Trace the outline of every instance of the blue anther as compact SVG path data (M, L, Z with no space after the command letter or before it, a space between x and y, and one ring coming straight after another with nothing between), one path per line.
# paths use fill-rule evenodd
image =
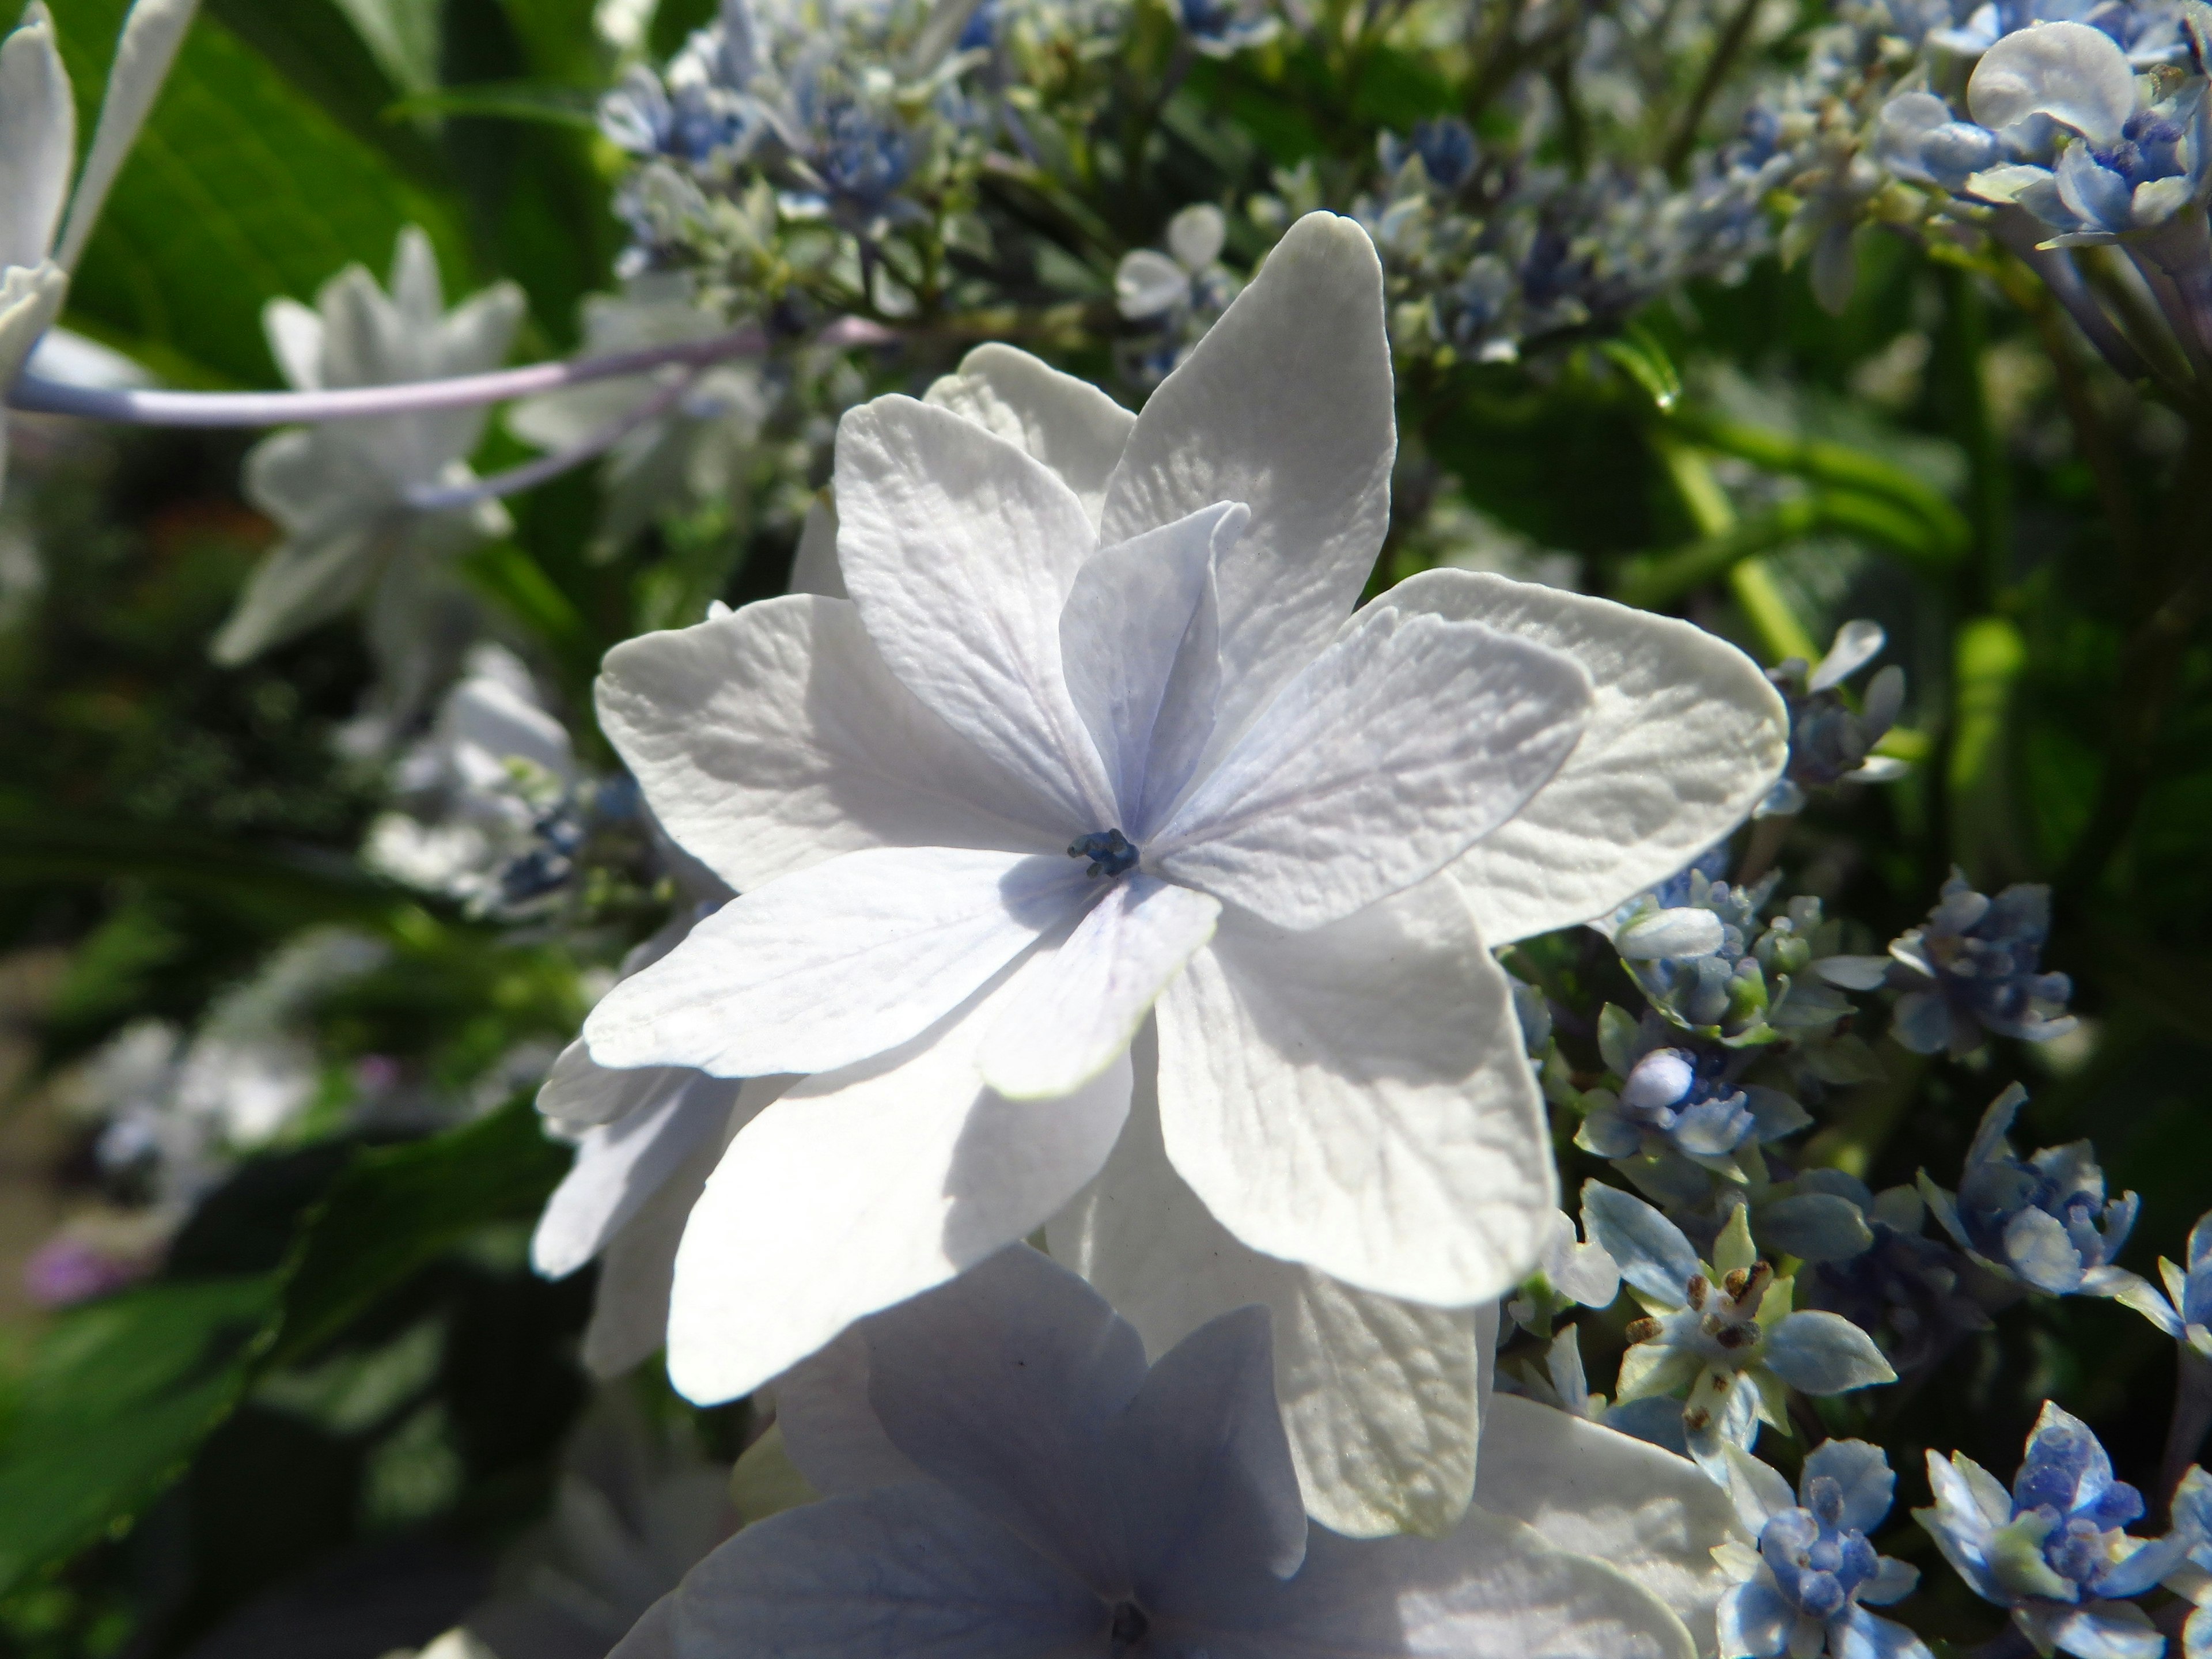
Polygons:
M1119 828L1085 835L1071 843L1067 850L1069 857L1091 860L1086 876L1115 878L1135 867L1140 860L1140 851L1129 842Z

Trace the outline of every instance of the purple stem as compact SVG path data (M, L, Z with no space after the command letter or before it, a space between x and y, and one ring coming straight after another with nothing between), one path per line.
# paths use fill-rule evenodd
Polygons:
M313 392L216 392L97 389L68 385L27 374L19 379L8 398L9 406L27 412L73 416L123 424L205 428L258 427L390 416L488 404L596 380L637 375L672 363L702 368L729 359L763 354L769 343L759 327L748 325L714 337L586 358L428 381ZM842 318L816 336L817 343L838 347L883 344L896 337L893 331L864 319Z
M419 512L450 511L532 488L606 452L631 433L672 410L697 384L704 369L697 369L661 388L650 398L597 428L575 443L550 452L528 462L460 485L416 487L406 493L407 506Z

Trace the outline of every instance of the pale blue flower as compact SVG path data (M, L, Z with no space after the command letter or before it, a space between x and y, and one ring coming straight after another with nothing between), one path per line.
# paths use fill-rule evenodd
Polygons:
M1793 1133L1812 1121L1800 1105L1778 1090L1738 1080L1751 1056L1688 1034L1651 1012L1637 1021L1610 1004L1601 1014L1599 1034L1601 1054L1619 1083L1617 1089L1594 1089L1581 1097L1585 1116L1576 1143L1598 1156L1612 1158L1674 1153L1722 1174L1735 1173L1739 1151Z
M2027 1093L2015 1084L1991 1101L1971 1144L1955 1195L1938 1187L1922 1171L1919 1188L1944 1230L1986 1267L2049 1295L2085 1294L2130 1298L2143 1280L2112 1263L2133 1227L2140 1201L2133 1192L2107 1201L2104 1176L2087 1139L2018 1157L2006 1136Z
M1978 57L2003 37L2043 21L2078 21L2107 33L2125 52L2130 65L2139 70L2181 61L2187 53L2179 8L2150 0L1989 0L1975 8L1962 23L1928 32L1928 42L1963 57Z
M1717 1621L1721 1659L1813 1659L1824 1652L1842 1659L1929 1659L1929 1650L1908 1628L1865 1611L1866 1605L1887 1606L1911 1593L1918 1582L1917 1569L1876 1553L1867 1537L1888 1516L1896 1482L1881 1448L1857 1440L1828 1440L1807 1455L1795 1506L1778 1475L1749 1457L1731 1459L1731 1488L1745 1522L1756 1531L1756 1553L1741 1545L1723 1546L1717 1554L1743 1579L1719 1601Z
M1198 52L1210 57L1224 58L1272 40L1281 24L1265 0L1176 0L1174 9L1189 44Z
M2124 1530L2146 1511L2140 1492L2114 1478L2109 1457L2088 1427L2053 1403L2045 1403L2010 1493L1976 1462L1960 1454L1928 1453L1928 1472L1936 1503L1914 1513L1952 1566L1978 1597L2010 1610L2014 1622L2041 1653L2056 1647L2081 1659L2157 1659L2166 1642L2131 1599L2156 1586L2185 1560L2197 1534L2185 1526L2157 1541L2138 1538Z
M2167 1334L2186 1343L2197 1352L2212 1359L2212 1212L2200 1218L2188 1237L2185 1266L2160 1256L2158 1265L2166 1294L2161 1297L2147 1282L2114 1292L2116 1297L2146 1316Z
M1892 781L1905 775L1903 762L1871 753L1874 746L1894 723L1903 701L1905 680L1902 669L1892 664L1869 681L1860 708L1853 711L1840 694L1840 686L1881 651L1886 635L1878 624L1862 619L1845 623L1838 631L1829 653L1816 667L1792 657L1768 673L1790 708L1791 753L1782 777L1754 817L1791 815L1803 810L1810 790Z
M1384 171L1395 176L1413 159L1419 159L1427 182L1447 195L1456 192L1473 175L1480 155L1472 128L1455 117L1415 122L1406 138L1386 131L1378 138L1378 153Z
M800 1474L832 1495L757 1521L712 1553L626 1638L618 1655L775 1655L781 1659L914 1659L914 1656L1196 1656L1571 1652L1688 1659L1689 1638L1664 1605L1608 1565L1550 1547L1534 1529L1474 1509L1449 1536L1352 1541L1309 1524L1276 1404L1267 1310L1249 1306L1206 1324L1149 1367L1138 1334L1077 1276L1018 1244L945 1288L869 1319L838 1371L830 1356L778 1385L785 1444Z
M1745 1211L1736 1209L1714 1245L1712 1266L1703 1262L1682 1231L1650 1204L1593 1180L1583 1187L1583 1232L1613 1255L1623 1279L1653 1316L1632 1323L1616 1390L1622 1403L1684 1391L1682 1419L1688 1451L1717 1480L1726 1480L1726 1446L1751 1449L1762 1419L1788 1431L1785 1389L1826 1395L1895 1380L1895 1373L1865 1333L1832 1313L1791 1310L1792 1285L1755 1256Z
M1900 1372L1915 1369L1946 1354L1962 1334L1990 1328L1989 1313L1965 1285L1966 1261L1952 1243L1923 1236L1926 1205L1915 1188L1897 1186L1875 1194L1863 1182L1841 1170L1816 1169L1797 1177L1799 1194L1759 1207L1759 1237L1772 1247L1808 1261L1800 1291L1804 1305L1839 1314L1870 1334ZM1790 1206L1808 1206L1817 1200L1846 1206L1860 1223L1861 1241L1856 1249L1836 1249L1850 1230L1830 1217L1815 1219L1811 1229L1792 1230L1795 1216L1778 1216Z
M2015 884L1992 898L1977 891L1955 868L1924 923L1892 941L1885 983L1905 992L1896 1006L1891 1033L1900 1044L1917 1053L1970 1054L1991 1034L2033 1042L2047 1041L2073 1030L2077 1022L2063 1011L2073 988L2068 975L2040 970L2041 954L2050 929L2050 889L2041 884Z
M2212 109L2201 76L2161 95L2148 77L2139 82L2127 54L2108 33L2081 22L2054 21L2008 33L1984 52L1967 86L1967 100L1975 122L1997 134L2054 131L2057 141L2049 161L2014 160L1988 166L1966 179L1965 192L1985 201L2016 203L2051 229L2061 244L2108 242L2124 237L2184 238L2199 264L2205 235L2201 210L2212 190ZM2153 247L2161 264L2183 251Z

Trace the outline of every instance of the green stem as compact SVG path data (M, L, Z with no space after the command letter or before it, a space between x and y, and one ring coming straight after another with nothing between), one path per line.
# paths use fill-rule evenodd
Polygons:
M1652 610L1671 603L1695 588L1732 574L1745 561L1807 535L1831 531L1856 534L1878 544L1923 570L1929 566L1917 523L1884 501L1843 491L1823 491L1790 500L1683 548L1633 557L1623 566L1614 585L1614 597L1629 605ZM1736 597L1750 607L1768 608L1779 602L1778 596L1753 580L1749 597L1740 587Z
M2017 625L2004 617L1985 616L1969 620L1959 630L1954 644L1952 734L1946 777L1950 805L1949 832L1953 860L1992 890L1999 877L2026 873L2027 859L2015 811L2010 733L2019 680L2027 665L2027 648Z
M1954 431L1967 457L1969 470L1969 516L1982 577L1980 589L1985 604L1992 604L2011 586L2009 485L2002 441L1991 421L1983 377L1988 337L1985 301L1974 273L1953 266L1939 267L1947 307L1945 371L1947 400Z
M1759 9L1761 0L1740 0L1678 121L1662 157L1662 166L1679 183L1694 148L1706 112L1745 43Z

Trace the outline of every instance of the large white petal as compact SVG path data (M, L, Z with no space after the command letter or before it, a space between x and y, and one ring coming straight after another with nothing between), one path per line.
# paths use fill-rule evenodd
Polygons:
M892 673L958 733L1059 810L1071 836L1109 826L1113 800L1094 746L1068 694L1062 670L1059 620L1079 568L1097 542L1082 504L1048 468L963 417L900 396L887 396L848 411L839 425L836 464L839 566L866 628Z
M1492 1401L1484 1430L1475 1502L1482 1510L1528 1524L1557 1547L1596 1558L1626 1575L1667 1605L1688 1629L1703 1655L1715 1652L1715 1607L1733 1582L1710 1554L1714 1545L1746 1537L1727 1493L1692 1462L1650 1443L1533 1401L1502 1395Z
M1167 524L1216 501L1243 501L1253 514L1249 532L1224 558L1219 572L1224 742L1263 707L1279 687L1325 646L1358 600L1388 526L1389 475L1395 452L1393 384L1379 263L1365 233L1351 219L1315 213L1296 223L1215 325L1147 401L1107 490L1101 538L1109 544Z
M661 1086L643 1109L587 1130L578 1143L574 1164L548 1202L532 1237L532 1267L544 1277L558 1279L577 1270L598 1255L673 1176L694 1150L728 1126L733 1109L748 1120L792 1080L784 1078L741 1085L697 1072L653 1069Z
M640 782L653 813L678 842L733 887L744 891L836 854L880 845L990 848L1060 854L1073 832L1049 805L987 762L908 692L885 668L849 602L805 595L763 600L694 628L642 635L610 651L597 689L600 723Z
M942 1283L1045 1222L1103 1165L1126 1115L1131 1078L1125 1060L1073 1096L1046 1102L1009 1102L982 1086L976 1057L981 1042L1034 961L910 1044L859 1067L809 1079L760 1115L733 1143L694 1212L678 1257L670 1349L671 1376L683 1393L704 1403L742 1395L820 1347L854 1320Z
M1056 370L1034 356L1011 346L994 342L976 347L963 358L956 374L942 377L929 388L924 401L957 413L1020 447L1056 473L1081 501L1093 526L1099 522L1108 480L1120 459L1137 417L1091 384Z
M1233 1608L1192 1643L1218 1659L1402 1659L1407 1656L1504 1656L1521 1659L1692 1659L1695 1650L1687 1632L1664 1604L1607 1565L1553 1547L1530 1528L1475 1509L1449 1537L1352 1541L1316 1531L1310 1541L1306 1568L1279 1595L1254 1598L1249 1620L1237 1620Z
M1592 694L1588 674L1567 654L1473 623L1381 605L1369 608L1289 684L1146 848L1158 869L1291 928L1310 928L1339 919L1426 878L1512 816L1558 771L1577 742Z
M1555 775L1515 815L1450 866L1487 941L1495 946L1605 915L1629 897L1673 874L1743 821L1768 791L1787 757L1788 715L1779 696L1754 663L1735 647L1685 622L1629 609L1611 602L1483 573L1442 570L1419 574L1379 598L1375 605L1468 619L1569 654L1587 672L1594 693L1582 739Z
M674 1596L668 1650L675 1659L1109 1659L1105 1607L1076 1577L941 1487L921 1483L791 1509L745 1528L693 1569Z
M982 1073L991 1086L1012 1098L1045 1098L1069 1093L1101 1073L1124 1052L1160 993L1213 933L1222 906L1206 895L1134 871L1119 880L1083 919L1071 936L1037 966L988 1036L981 1055Z
M1375 1537L1408 1530L1439 1535L1457 1523L1475 1486L1478 1425L1495 1340L1495 1308L1444 1310L1375 1296L1305 1267L1249 1249L1218 1224L1169 1164L1160 1139L1156 1083L1157 1045L1148 1030L1136 1045L1137 1083L1128 1123L1104 1170L1048 1229L1053 1253L1084 1273L1138 1329L1156 1358L1214 1317L1241 1306L1262 1303L1271 1310L1276 1389L1307 1510L1340 1534Z
M28 269L11 267L0 275L0 380L10 385L64 307L68 291L68 279L57 266L44 264ZM0 416L0 486L4 486L7 449L6 420Z
M1161 1117L1167 1156L1215 1216L1248 1245L1384 1295L1461 1308L1504 1293L1534 1264L1552 1225L1559 1194L1543 1106L1523 1048L1505 975L1486 951L1449 883L1439 880L1324 927L1293 933L1233 909L1159 1002Z
M52 22L43 4L35 3L26 11L22 23L0 44L0 266L33 270L45 262L50 252L74 164L75 111L70 83L54 40Z
M726 1078L828 1072L855 1064L905 1042L961 1005L1047 929L1066 922L1094 897L1079 866L1066 857L927 848L865 849L787 876L736 898L699 923L671 953L620 982L593 1008L583 1028L593 1060L611 1066L687 1065Z
M599 1268L592 1315L582 1344L582 1358L589 1372L605 1379L625 1373L663 1347L668 1334L675 1258L690 1213L738 1123L736 1113L724 1130L698 1146L605 1247Z
M1240 536L1249 515L1237 504L1222 503L1095 554L1079 571L1060 621L1061 645L1068 690L1096 744L1118 805L1117 825L1139 838L1149 830L1154 807L1165 807L1196 763L1212 729L1219 677L1213 573L1218 550Z

